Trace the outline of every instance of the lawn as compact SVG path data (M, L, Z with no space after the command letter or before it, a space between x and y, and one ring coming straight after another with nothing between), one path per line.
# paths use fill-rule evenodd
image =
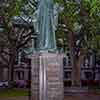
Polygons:
M28 96L29 94L28 90L26 89L4 89L0 90L0 98L3 97L13 97L24 96Z

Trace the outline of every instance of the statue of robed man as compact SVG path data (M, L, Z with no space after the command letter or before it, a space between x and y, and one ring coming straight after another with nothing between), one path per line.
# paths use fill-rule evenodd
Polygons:
M38 31L39 33L37 37L39 39L37 39L38 41L37 42L38 50L43 51L54 51L56 49L56 45L55 32L54 17L54 5L53 0L39 0L38 3Z

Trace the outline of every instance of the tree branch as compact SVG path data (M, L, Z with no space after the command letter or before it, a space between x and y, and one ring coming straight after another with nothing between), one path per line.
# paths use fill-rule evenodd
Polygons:
M24 35L23 33L23 36L20 38L24 39L27 38L27 37L32 35L32 31L30 29L27 33L27 34Z
M12 54L4 50L2 50L2 54L3 53L7 55L11 56Z
M32 39L34 38L32 37L28 37L26 40L19 44L18 43L17 49L21 48L26 44Z
M2 60L8 64L8 61L5 56L4 58L4 55L0 54Z

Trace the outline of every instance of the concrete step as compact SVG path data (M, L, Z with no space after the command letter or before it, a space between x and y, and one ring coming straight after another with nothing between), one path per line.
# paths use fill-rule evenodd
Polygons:
M64 94L67 95L78 95L86 93L88 93L88 88L78 87L69 87L67 88L68 87L64 88Z

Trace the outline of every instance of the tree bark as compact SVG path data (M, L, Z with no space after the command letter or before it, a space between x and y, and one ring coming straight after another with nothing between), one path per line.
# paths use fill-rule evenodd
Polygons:
M9 88L12 88L12 84L14 80L14 67L16 56L16 49L12 47L10 50L11 55L9 59L8 72L8 80Z
M80 53L79 57L75 57L74 60L74 64L75 64L72 69L72 86L79 87L81 86L81 67L83 63L84 55L85 57L86 53L85 49L81 48L83 49L80 49Z
M0 66L1 67L0 70L0 81L3 81L3 68L4 67Z
M80 87L81 85L81 77L80 73L81 69L81 65L85 54L86 52L85 51L87 50L83 49L78 50L80 51L80 55L79 56L75 54L76 51L75 50L76 46L75 41L75 36L73 32L69 32L68 36L69 40L69 45L71 57L72 69L72 86L75 87Z

